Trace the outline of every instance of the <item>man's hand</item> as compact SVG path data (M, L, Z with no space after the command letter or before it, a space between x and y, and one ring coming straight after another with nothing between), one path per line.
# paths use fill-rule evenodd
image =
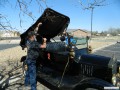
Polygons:
M43 38L43 44L39 47L42 48L46 48L46 43L47 39L45 38Z
M42 22L39 22L37 26L38 27L42 25Z
M43 38L44 43L48 40L45 38Z
M42 24L40 21L36 27L35 27L34 31L37 32L38 32L39 26L43 25Z

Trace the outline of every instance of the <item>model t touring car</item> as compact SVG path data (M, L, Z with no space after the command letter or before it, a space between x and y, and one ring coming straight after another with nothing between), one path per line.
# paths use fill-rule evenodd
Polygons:
M25 47L27 38L27 33L32 30L34 30L30 28L35 28L38 23L42 21L42 25L43 26L39 27L37 38L37 42L42 43L42 37L46 37L47 39L47 45L46 49L41 49L39 52L39 57L37 60L37 80L44 85L51 89L56 90L104 90L105 87L111 87L118 86L119 88L120 83L119 78L120 74L120 70L119 63L114 57L110 57L100 56L87 53L89 49L87 44L88 38L81 38L73 37L67 33L66 36L62 33L66 31L70 21L69 17L64 15L49 8L47 8L38 20L29 28L24 33L20 35L21 39L20 45L23 49ZM52 38L59 36L57 41ZM75 40L71 41L71 39L72 38ZM66 39L67 36L67 41Z

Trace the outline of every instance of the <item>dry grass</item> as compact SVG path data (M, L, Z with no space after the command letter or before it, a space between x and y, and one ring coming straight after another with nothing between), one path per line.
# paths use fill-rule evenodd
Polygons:
M92 47L92 49L96 49L104 46L112 44L114 42L100 42L96 41L93 41L89 42L89 45L93 46Z
M3 61L10 60L20 60L22 56L23 56L27 54L25 50L22 50L20 46L16 46L18 47L15 47L3 50L0 51L0 60L1 64Z

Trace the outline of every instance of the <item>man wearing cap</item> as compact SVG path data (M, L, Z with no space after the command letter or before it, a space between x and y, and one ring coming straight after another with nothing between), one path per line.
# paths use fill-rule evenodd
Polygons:
M39 52L40 48L46 48L46 38L43 38L43 42L44 43L40 44L36 41L36 35L35 31L29 31L28 34L27 48L28 48L27 56L26 61L28 68L26 72L25 81L25 86L27 86L31 85L31 90L36 90L36 61L39 55Z

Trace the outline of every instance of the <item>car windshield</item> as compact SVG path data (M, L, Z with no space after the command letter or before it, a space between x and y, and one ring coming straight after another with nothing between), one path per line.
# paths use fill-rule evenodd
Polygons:
M78 49L86 48L87 47L88 39L85 37L75 37L73 38L77 41L76 46Z
M78 49L87 48L88 39L85 37L74 37L72 38L76 40L76 46ZM51 38L51 42L61 42L60 37L56 37L52 39Z

